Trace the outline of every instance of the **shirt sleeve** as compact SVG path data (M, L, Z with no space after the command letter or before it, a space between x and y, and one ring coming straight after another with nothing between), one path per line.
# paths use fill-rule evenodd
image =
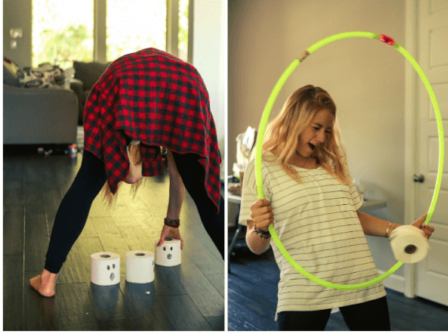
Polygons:
M241 205L239 219L239 224L247 225L247 221L252 219L250 215L251 214L250 207L254 202L258 200L256 185L255 172L255 161L251 160L247 166L244 174ZM267 168L264 162L262 162L262 168L263 188L265 199L271 201L271 194L269 176Z
M352 178L349 169L347 162L345 165L347 169L347 173L349 176L350 177L349 190L350 196L351 194L352 201L355 211L362 207L363 202L362 202Z

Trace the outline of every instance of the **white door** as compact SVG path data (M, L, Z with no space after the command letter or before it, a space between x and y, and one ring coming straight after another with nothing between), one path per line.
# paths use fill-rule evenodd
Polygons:
M445 155L448 147L448 1L433 0L418 1L417 22L417 44L418 54L417 59L433 88L439 104L444 126ZM447 158L445 158L444 169L442 184L434 214L430 222L435 228L435 232L431 237L429 243L431 249L426 259L417 264L416 275L416 295L448 306L448 167ZM428 94L422 82L418 78L417 83L417 119L416 117L417 131L415 171L425 177L424 183L415 183L415 213L414 220L424 214L429 208L435 185L438 167L438 159L439 145L437 127L434 111Z

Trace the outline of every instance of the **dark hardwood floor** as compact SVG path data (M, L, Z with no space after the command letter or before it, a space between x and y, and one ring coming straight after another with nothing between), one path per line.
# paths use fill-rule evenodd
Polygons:
M161 231L167 207L169 178L166 176L148 178L133 200L129 185L123 184L119 191L116 205L110 211L97 196L92 206L86 226L71 252L58 278L55 297L43 298L29 286L29 278L41 272L54 220L59 204L72 182L81 164L81 153L76 160L70 160L69 155L57 154L46 156L37 154L37 147L29 151L11 153L17 149L4 149L3 179L4 183L3 276L3 330L224 330L224 263L220 255L203 227L192 199L187 193L180 217L182 222L181 233L185 243L182 255L182 265L170 268L155 266L155 282L148 284L134 284L125 282L125 253L132 250L146 250L153 251ZM121 283L115 286L100 287L90 283L90 254L102 251L111 251L121 255Z
M279 270L276 264L271 250L259 256L251 253L244 244L245 240L238 240L230 265L231 270L228 276L228 331L274 331L278 330L277 322L274 321L277 301L277 286L279 279ZM391 329L395 331L448 331L448 307L420 298L407 298L401 293L386 288L387 293L388 305L391 321ZM348 328L340 312L332 314L326 327L327 331L347 331Z

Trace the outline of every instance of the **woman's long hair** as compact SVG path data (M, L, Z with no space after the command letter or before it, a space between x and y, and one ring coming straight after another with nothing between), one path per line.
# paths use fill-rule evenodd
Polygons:
M328 93L320 87L315 87L311 85L307 85L295 91L287 100L280 113L269 125L266 131L263 147L263 152L270 152L274 155L273 157L263 156L265 160L278 162L289 176L301 183L299 174L295 168L287 162L291 159L296 152L299 136L310 123L315 115L322 110L329 110L336 118L336 105ZM346 158L345 150L340 141L339 133L337 128L333 128L333 130L328 134L324 144L318 145L312 155L316 158L322 168L335 177L342 183L348 183L350 179L345 166Z
M115 196L111 191L107 181L106 182L101 190L103 197L103 199L110 209L117 199L118 189ZM143 162L142 161L140 149L140 144L135 145L129 145L129 153L130 163L138 164ZM133 193L133 198L136 195L138 188L142 185L144 177L141 178L141 179L131 185L131 190ZM118 185L119 188L121 184L121 181Z

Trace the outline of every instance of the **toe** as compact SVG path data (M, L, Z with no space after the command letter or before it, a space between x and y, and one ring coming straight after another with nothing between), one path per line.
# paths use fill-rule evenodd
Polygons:
M38 276L35 276L31 278L30 277L29 283L31 287L37 290L39 289L40 285L40 275L36 275Z

